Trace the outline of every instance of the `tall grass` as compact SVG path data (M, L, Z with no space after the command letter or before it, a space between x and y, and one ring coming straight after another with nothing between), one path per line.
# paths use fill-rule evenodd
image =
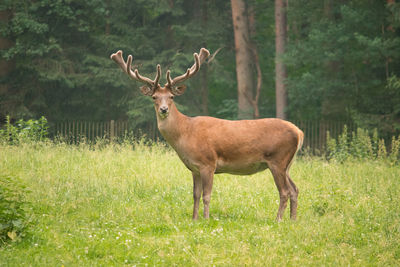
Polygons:
M30 204L27 216L31 222L25 237L16 242L8 242L0 247L0 266L154 266L213 266L322 266L352 265L357 266L398 266L400 262L400 197L400 166L381 160L356 160L340 162L311 158L298 158L292 167L291 175L300 190L298 218L296 222L289 221L288 210L282 223L275 222L279 199L271 174L267 171L250 176L215 175L209 220L192 221L192 176L173 151L161 144L106 144L95 147L83 144L76 146L43 142L34 144L0 145L0 172L11 177L20 177L29 190L26 199Z

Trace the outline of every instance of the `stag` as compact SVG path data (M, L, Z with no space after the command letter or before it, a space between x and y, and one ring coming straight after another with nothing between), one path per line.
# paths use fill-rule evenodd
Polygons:
M163 87L159 83L161 72L160 65L157 65L157 73L154 80L140 75L137 69L132 70L132 55L128 56L127 61L123 60L122 50L111 55L111 59L115 61L125 73L135 80L145 84L140 89L143 94L153 98L157 119L158 128L162 135L177 153L184 164L192 173L193 179L193 196L194 200L193 213L193 220L198 219L199 203L202 195L204 209L204 218L209 218L209 207L213 183L214 174L225 173L240 175L250 175L270 168L280 197L280 202L276 219L280 221L283 216L287 203L290 197L290 218L296 220L297 210L298 189L289 175L289 169L297 152L301 148L304 136L302 131L290 122L274 118L268 118L253 120L244 120L232 121L205 116L189 117L179 112L174 103L174 97L181 95L185 92L186 87L183 82L195 75L199 70L201 65L211 53L203 47L198 54L194 53L194 64L183 74L172 79L169 69L166 73L166 83Z

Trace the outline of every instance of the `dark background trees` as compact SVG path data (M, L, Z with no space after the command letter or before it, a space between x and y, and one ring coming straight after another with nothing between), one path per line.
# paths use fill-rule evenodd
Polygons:
M1 51L0 74L0 114L20 118L45 116L52 122L63 120L130 120L136 128L155 120L151 99L141 96L139 86L123 75L108 57L118 49L134 56L134 64L145 75L154 76L156 63L164 69L171 68L173 76L183 73L192 63L192 54L204 46L217 55L188 83L188 91L177 100L182 111L189 115L206 114L222 118L234 119L254 116L257 81L261 81L257 107L260 117L276 117L275 62L279 61L286 67L286 74L281 82L287 92L287 105L282 109L289 120L341 120L352 121L366 128L376 127L387 134L393 134L400 129L400 35L400 4L393 1L351 0L331 1L311 1L307 0L285 1L259 0L245 1L245 15L248 21L246 43L252 50L248 54L251 61L246 76L251 87L246 94L238 94L235 39L231 3L227 1L203 0L138 0L130 1L122 0L52 1L4 0L0 5L0 45ZM277 55L275 48L275 2L282 2L286 5L286 46L282 55ZM241 101L246 103L246 111L242 110Z
M287 90L285 82L287 78L286 64L283 61L283 57L285 53L287 38L287 0L275 0L275 82L276 104L276 117L283 119L287 119Z

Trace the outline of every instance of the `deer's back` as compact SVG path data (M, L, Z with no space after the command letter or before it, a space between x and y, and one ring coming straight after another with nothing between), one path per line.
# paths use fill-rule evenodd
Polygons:
M219 119L210 117L192 117L186 136L182 138L181 142L175 149L183 161L189 169L193 169L202 164L209 164L213 162L216 166L216 172L225 172L237 174L251 174L263 170L267 168L266 159L277 156L277 154L290 154L290 151L284 151L284 148L290 148L297 147L299 136L299 130L296 126L289 122L278 119L269 119L247 120L232 121ZM290 146L284 145L289 143L294 144Z
M226 150L227 146L236 148L245 147L252 150L255 149L271 149L283 143L292 142L297 143L300 131L293 123L279 119L271 118L252 120L241 120L233 121L220 119L209 117L196 117L192 119L193 129L196 129L196 132L192 132L197 138L197 139L215 146L216 149L220 148Z

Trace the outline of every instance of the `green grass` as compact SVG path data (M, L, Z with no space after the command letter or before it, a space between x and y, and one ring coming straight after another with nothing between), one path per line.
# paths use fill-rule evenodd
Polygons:
M39 145L0 146L0 171L4 174L21 178L31 192L26 198L30 203L29 215L32 220L28 234L18 242L10 242L0 247L0 266L163 266L322 266L400 266L400 167L377 161L332 163L317 159L300 158L292 165L291 176L300 189L298 219L295 223L290 220L288 208L282 223L276 223L275 218L278 206L278 193L269 171L250 176L215 175L209 220L192 221L192 177L173 151L160 145L147 146L109 145L102 148L91 149L87 145L77 146L43 144Z

